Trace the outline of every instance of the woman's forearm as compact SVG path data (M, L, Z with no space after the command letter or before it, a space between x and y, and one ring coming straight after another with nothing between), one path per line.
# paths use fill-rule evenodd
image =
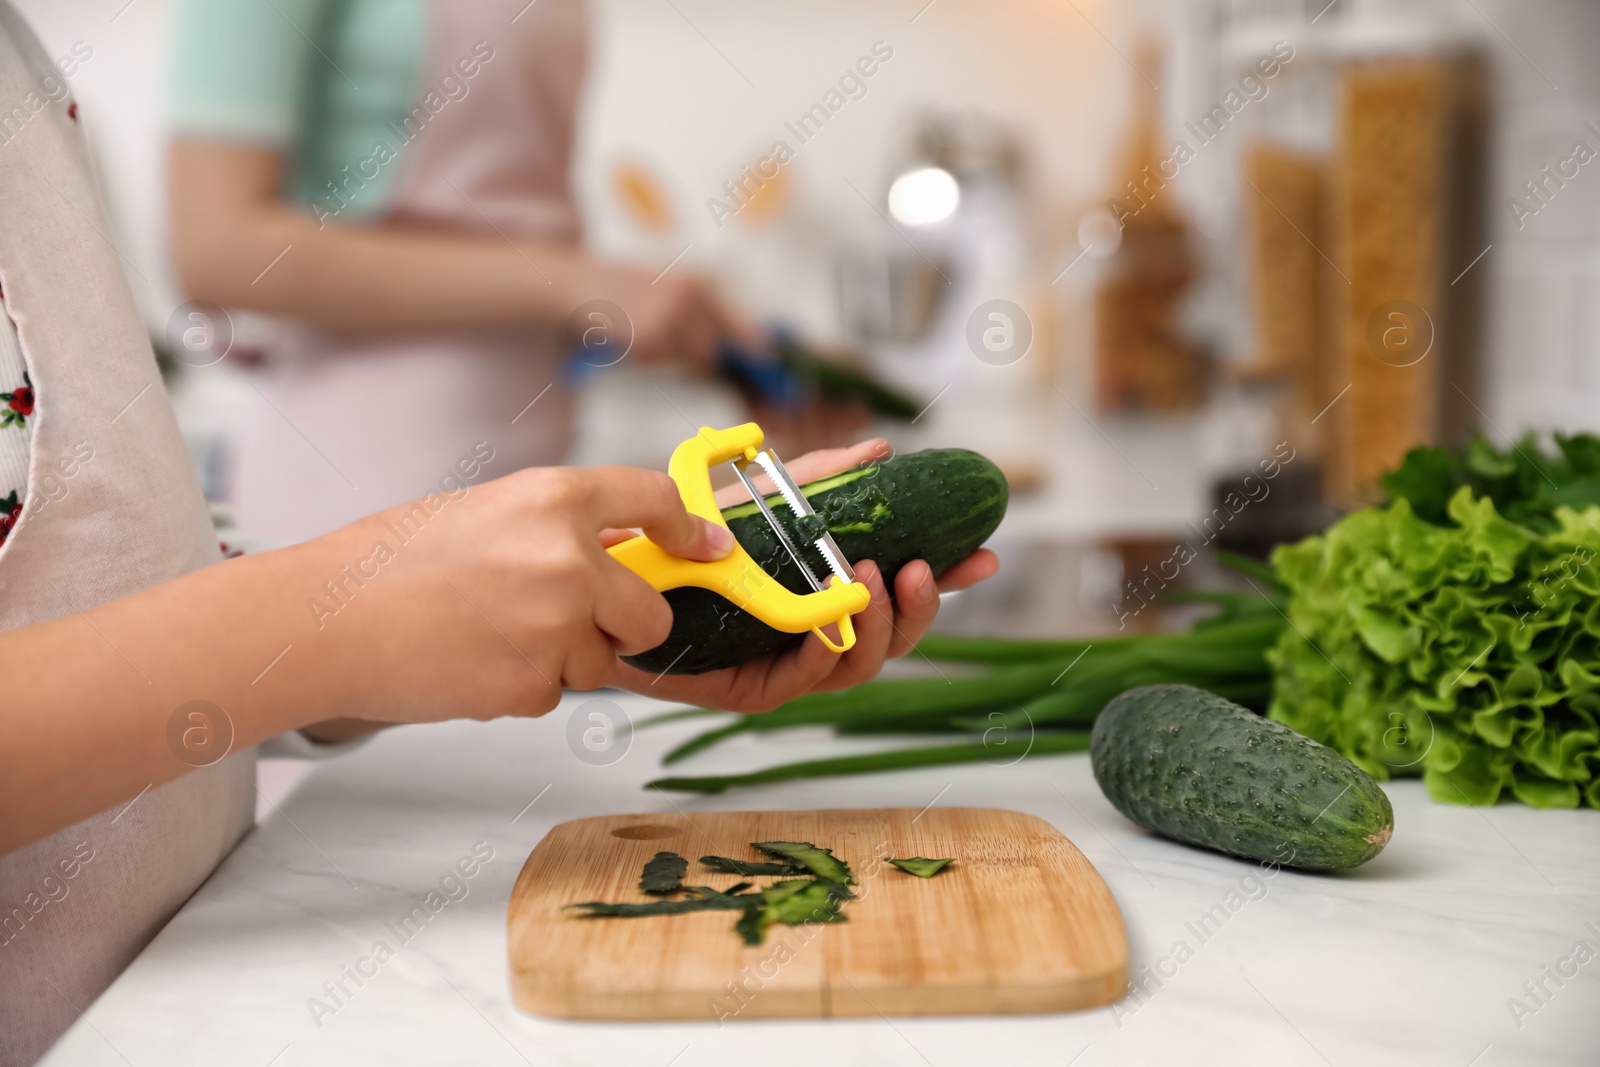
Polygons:
M584 303L601 299L624 310L631 356L636 362L704 366L723 337L757 338L745 322L728 312L709 284L683 266L668 272L599 261L565 245L529 240L497 231L463 199L464 226L431 228L383 223L325 225L280 199L282 158L272 150L181 139L173 144L168 162L173 259L183 288L189 297L292 319L332 333L377 335L420 332L459 333L532 326L561 329Z
M174 261L186 294L222 305L282 315L334 332L476 329L537 324L560 326L580 302L605 293L605 281L588 258L572 247L504 237L486 223L472 232L375 225L327 225L283 203L278 192L281 166L276 152L193 141L177 141L170 154L171 220Z

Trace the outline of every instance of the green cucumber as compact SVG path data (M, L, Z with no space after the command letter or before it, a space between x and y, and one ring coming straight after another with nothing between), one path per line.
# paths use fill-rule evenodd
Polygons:
M906 454L802 486L802 490L848 561L874 560L890 590L900 568L915 559L926 559L936 576L977 549L998 526L1007 508L1008 488L1004 476L990 460L969 450L941 449ZM697 588L679 588L665 594L675 618L668 639L653 649L623 659L634 667L655 673L694 674L724 668L793 646L804 637L774 630L717 594ZM752 501L723 510L722 515L739 542L765 570L791 591L809 594L811 587ZM781 524L797 544L810 545L799 520L777 495L768 499ZM805 550L806 558L820 579L828 573L815 550Z
M1131 689L1111 701L1099 715L1090 738L1093 773L1104 794L1119 811L1141 827L1173 839L1256 860L1309 870L1355 867L1377 855L1389 841L1394 821L1390 801L1375 780L1340 753L1218 696L1192 686L1168 684Z

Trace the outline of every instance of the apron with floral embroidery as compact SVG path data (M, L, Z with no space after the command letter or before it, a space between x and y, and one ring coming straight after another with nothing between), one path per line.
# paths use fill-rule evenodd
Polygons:
M5 0L0 0L0 101L24 101L27 118L0 149L0 284L8 334L25 363L25 379L11 366L0 384L0 435L31 433L26 482L15 488L22 510L11 510L0 554L0 627L12 628L70 615L187 573L219 559L216 536L117 255L103 235L113 231L100 211L86 146L66 101L28 105L58 74L26 25ZM254 750L246 750L130 799L127 803L0 858L0 1067L32 1063L132 960L234 846L254 820ZM146 684L130 665L128 686Z
M0 449L0 546L4 543L20 517L31 452L31 431L28 421L34 410L34 393L14 328L7 316L0 323L0 383L10 384L10 388L0 393ZM4 316L4 293L0 289L0 316Z

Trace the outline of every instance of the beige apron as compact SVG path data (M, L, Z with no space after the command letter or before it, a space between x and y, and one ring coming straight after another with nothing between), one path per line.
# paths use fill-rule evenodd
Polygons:
M572 433L572 401L560 377L559 334L553 329L349 341L296 329L276 348L258 386L269 401L240 440L228 492L243 530L274 544L303 540L433 489L480 440L496 449L485 478L564 460ZM431 91L438 108L398 150L393 165L400 168L389 218L397 223L475 233L495 240L506 234L569 244L579 240L579 219L569 182L574 124L587 54L586 15L583 0L484 0L472 3L435 1L429 4L429 41L419 74L418 105L424 107ZM469 79L460 64L482 55L486 47L494 51ZM525 269L529 291L547 284L531 266Z
M63 100L34 112L13 141L0 148L0 284L38 397L27 494L21 520L0 551L0 626L9 628L65 616L184 574L219 559L215 534L156 367L143 321L135 308L97 200L85 143ZM32 1063L126 966L229 852L253 821L255 751L249 750L147 792L138 799L0 858L0 1065ZM54 69L19 15L0 0L0 101L24 101ZM75 470L45 500L39 481L65 468ZM128 685L145 684L130 667Z

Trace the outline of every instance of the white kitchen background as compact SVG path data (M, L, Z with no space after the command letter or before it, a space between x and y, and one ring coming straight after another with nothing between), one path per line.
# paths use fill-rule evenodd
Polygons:
M1493 97L1489 251L1478 265L1491 301L1483 409L1498 429L1600 427L1600 189L1600 167L1585 167L1547 208L1519 228L1507 200L1563 154L1600 118L1600 6L1583 0L1429 0L1425 2L1229 0L889 0L751 4L720 0L599 0L595 5L595 63L577 175L593 243L609 252L663 265L686 246L683 262L718 276L756 316L780 315L822 340L840 335L836 259L845 248L901 249L903 241L879 212L912 121L938 108L1000 119L1026 149L1029 308L1042 318L1040 362L1076 396L1086 392L1083 293L1090 271L1047 284L1079 251L1077 220L1103 198L1131 99L1133 42L1144 28L1169 31L1161 106L1171 127L1211 105L1258 42L1290 38L1303 57L1333 54L1347 41L1467 41L1488 51ZM116 244L154 333L180 302L166 264L160 85L167 13L163 0L17 0L51 52L64 54L79 40L94 50L71 83L99 161ZM894 56L786 169L794 193L791 211L764 227L715 223L706 201L786 132L783 126L817 101L847 67L881 40ZM578 458L648 461L675 440L682 425L677 415L596 423L590 403ZM178 388L186 427L201 444L235 424L254 394L230 384L227 366ZM666 235L644 235L620 208L607 177L623 160L641 162L660 177L672 203L673 227ZM1218 152L1187 169L1175 190L1207 234L1228 223L1230 163ZM934 425L976 444L1017 430L964 403L983 391L960 389L944 400ZM1229 293L1218 289L1206 325L1223 351L1247 343ZM1063 425L1071 410L1053 402L1039 425ZM1037 427L1025 419L1022 438L995 447L1021 449ZM1286 90L1262 107L1295 108Z

